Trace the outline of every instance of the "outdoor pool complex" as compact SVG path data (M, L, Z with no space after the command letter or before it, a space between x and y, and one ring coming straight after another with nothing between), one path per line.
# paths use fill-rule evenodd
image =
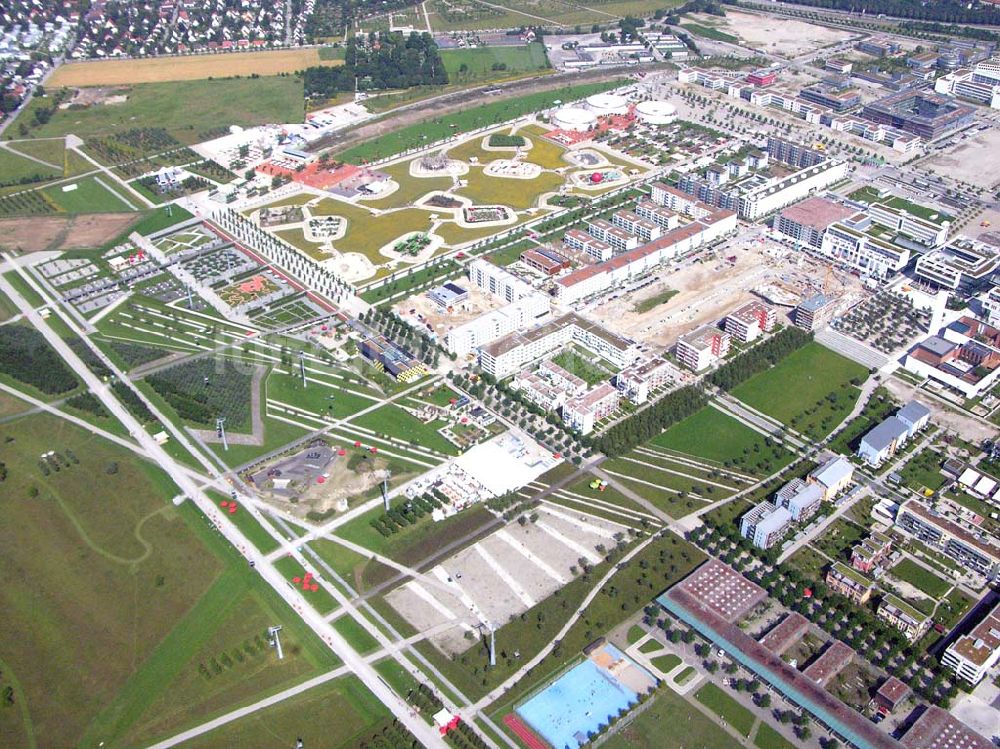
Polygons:
M611 717L628 708L637 701L637 693L623 684L610 673L589 659L585 659L536 695L517 708L515 712L556 749L575 749L589 740L589 732L597 733L600 726L607 724ZM607 644L604 649L617 660L626 657L616 648Z

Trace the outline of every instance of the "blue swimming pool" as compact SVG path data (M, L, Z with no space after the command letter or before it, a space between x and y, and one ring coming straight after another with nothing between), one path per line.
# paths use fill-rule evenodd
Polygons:
M576 749L587 740L589 732L597 732L599 726L608 722L609 717L616 715L636 701L636 694L590 660L585 660L515 710L529 725L556 749Z

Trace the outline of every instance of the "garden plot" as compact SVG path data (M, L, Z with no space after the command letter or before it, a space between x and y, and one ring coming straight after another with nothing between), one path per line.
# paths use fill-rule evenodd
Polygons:
M98 267L91 261L85 258L60 258L38 265L37 270L54 286L58 288L73 286L99 273Z
M422 632L454 622L454 626L431 635L430 640L445 654L462 653L474 643L464 635L486 622L499 626L547 598L581 572L581 560L593 565L604 558L604 549L615 546L617 535L626 530L623 526L560 507L543 505L536 508L533 521L526 518L524 524L513 523L451 557L428 573L454 592L452 596L425 582L410 582L391 592L386 598L397 611Z
M197 226L166 235L153 241L153 245L167 255L202 249L214 243L221 243L220 238L202 226Z
M232 247L228 247L217 251L205 254L183 263L182 269L193 276L201 284L209 286L223 282L237 275L251 271L257 268L258 264L248 256Z

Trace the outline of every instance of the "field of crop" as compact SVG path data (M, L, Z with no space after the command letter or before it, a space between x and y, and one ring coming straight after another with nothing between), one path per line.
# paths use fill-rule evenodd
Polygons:
M394 154L453 135L463 133L484 126L509 120L553 106L555 101L572 101L614 88L622 84L620 80L571 86L511 99L494 102L403 128L350 148L337 155L340 158L355 164L363 160L373 160Z
M203 426L214 425L217 416L226 417L226 429L236 432L248 429L250 425L250 388L252 376L247 367L239 367L233 362L223 359L199 359L163 370L146 380L177 412L182 419Z
M73 62L59 66L47 84L52 87L112 86L246 76L275 76L313 66L333 66L343 64L343 60L324 58L317 48L305 48L179 57L162 57L131 60L110 60Z
M686 23L681 26L694 35L717 41L725 42L733 44L739 44L740 40L736 37L730 34L721 31L713 27L692 23Z
M441 55L451 83L458 83L482 82L521 75L546 70L548 66L544 45L540 43L533 43L525 46L485 47L442 50Z
M128 99L118 104L97 103L66 109L56 109L47 123L33 127L35 110L51 107L51 100L37 96L6 132L7 137L16 137L21 123L25 124L33 138L59 136L72 133L84 139L112 135L124 129L146 127L162 127L184 144L196 143L212 135L226 133L230 125L250 126L270 123L301 122L304 116L303 83L292 75L259 78L239 78L140 84L116 89Z

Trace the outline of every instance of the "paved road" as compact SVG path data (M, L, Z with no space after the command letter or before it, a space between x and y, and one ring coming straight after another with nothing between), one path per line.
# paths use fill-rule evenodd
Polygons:
M301 618L366 686L371 692L391 710L399 721L429 749L444 749L448 746L439 733L421 719L416 717L406 703L394 694L377 673L320 614L307 603L298 590L291 586L268 560L256 552L255 548L235 525L223 520L214 502L177 462L152 437L113 394L108 385L100 381L63 339L51 329L19 292L0 275L0 288L43 335L47 341L77 374L87 387L128 430L150 457L171 476L185 497L196 503L200 510L215 524L226 539L254 562L256 571L298 614ZM117 370L117 375L128 384L127 376Z

